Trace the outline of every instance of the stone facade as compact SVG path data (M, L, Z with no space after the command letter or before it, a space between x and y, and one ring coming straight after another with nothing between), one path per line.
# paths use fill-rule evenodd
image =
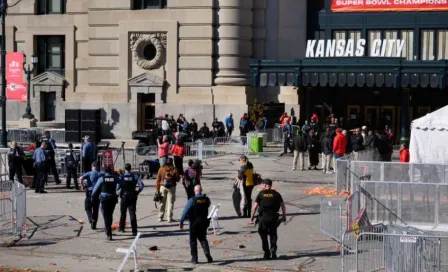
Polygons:
M198 123L206 122L210 124L215 116L221 120L231 111L236 117L247 111L247 106L257 97L260 101L285 103L288 107L298 107L298 90L287 87L274 87L260 91L249 88L249 63L251 58L292 59L304 57L306 42L306 0L167 0L167 7L162 9L131 10L131 0L85 0L67 1L66 14L36 15L36 0L24 0L8 10L6 34L8 51L24 51L29 57L36 49L36 36L47 35L60 35L65 37L65 76L47 72L35 76L32 81L32 92L31 97L33 112L40 121L43 117L42 92L56 92L56 122L64 122L65 109L88 109L103 108L104 135L119 138L129 138L132 130L141 129L144 112L142 98L151 95L156 115L165 113L176 116L182 112L188 119L195 118ZM8 121L18 120L25 110L25 104L8 100Z

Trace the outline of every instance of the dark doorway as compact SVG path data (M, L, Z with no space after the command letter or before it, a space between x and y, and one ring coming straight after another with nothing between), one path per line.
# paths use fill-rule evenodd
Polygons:
M138 96L139 108L139 112L138 114L140 122L138 123L139 129L140 130L149 130L153 128L152 122L151 120L155 118L156 110L155 98L155 94L139 94Z
M266 103L265 106L267 106L267 110L264 114L267 120L267 128L273 128L276 123L280 123L280 119L281 115L285 112L285 104L283 103L277 103L269 102L271 103Z
M41 92L41 98L43 110L43 120L41 121L52 121L56 120L56 92Z

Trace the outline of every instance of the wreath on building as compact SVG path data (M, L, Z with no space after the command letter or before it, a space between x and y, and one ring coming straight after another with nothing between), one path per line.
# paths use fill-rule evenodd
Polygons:
M146 70L157 69L162 65L164 58L165 54L166 42L166 34L162 33L150 34L135 33L131 35L131 40L130 45L133 58L137 65L142 68Z

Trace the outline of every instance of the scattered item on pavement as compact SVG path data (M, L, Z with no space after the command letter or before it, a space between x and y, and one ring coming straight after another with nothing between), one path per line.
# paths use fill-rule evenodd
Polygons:
M327 187L321 186L319 186L312 189L306 190L302 190L301 193L309 195L322 195L333 196L337 195L342 196L350 196L350 193L345 191L343 191L339 193L334 189L330 189Z
M243 245L239 245L238 248L240 249L242 249L247 248Z
M153 246L148 249L151 251L157 251L158 249L158 247L157 246Z

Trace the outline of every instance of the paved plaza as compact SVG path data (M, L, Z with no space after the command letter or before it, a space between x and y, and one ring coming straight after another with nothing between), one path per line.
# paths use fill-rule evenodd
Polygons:
M266 178L270 178L275 181L273 186L283 195L287 210L287 223L280 226L278 247L279 261L264 261L262 257L261 242L256 229L248 224L248 219L237 218L231 201L233 180L239 167L238 156L230 156L208 159L204 164L204 192L211 198L212 204L221 204L220 217L221 235L208 235L212 255L216 261L212 264L206 264L204 256L199 248L199 260L202 264L194 265L189 263L188 225L185 231L180 230L177 223L158 222L153 200L155 180L144 180L146 187L139 198L137 210L139 229L142 235L138 243L138 260L140 270L145 271L333 271L339 270L341 262L336 243L322 235L319 230L319 202L322 196L312 196L304 194L302 190L332 184L334 176L314 170L308 171L291 171L292 156L265 155L250 156L256 171ZM84 193L64 190L64 184L57 186L50 182L47 195L43 195L28 191L27 201L28 227L27 235L13 247L0 248L0 264L7 267L28 268L44 271L116 271L124 255L115 252L118 247L129 247L132 241L129 231L123 234L114 232L114 241L106 241L101 214L98 230L91 230L89 225L79 223L86 220L84 209ZM186 201L185 193L181 185L177 190L175 209L175 219L179 219ZM134 268L131 257L123 271L129 271ZM118 222L119 210L117 205L114 216L114 222ZM157 245L157 251L150 251L150 248ZM260 190L256 187L253 197Z

